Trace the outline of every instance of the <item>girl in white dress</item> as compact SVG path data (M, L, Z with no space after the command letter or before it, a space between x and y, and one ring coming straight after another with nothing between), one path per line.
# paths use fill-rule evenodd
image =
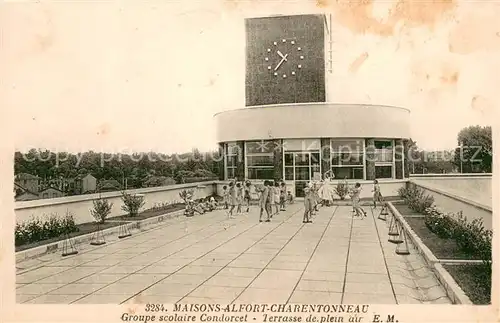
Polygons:
M325 173L323 183L318 192L321 199L323 205L330 206L333 202L334 190L330 176L333 175L329 171Z

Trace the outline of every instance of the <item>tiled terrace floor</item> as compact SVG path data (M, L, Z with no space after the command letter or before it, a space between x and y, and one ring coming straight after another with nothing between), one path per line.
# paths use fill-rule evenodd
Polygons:
M258 223L258 209L253 208L249 214L238 215L235 219L227 219L225 211L216 211L191 218L182 217L174 218L122 240L109 241L106 245L93 247L88 245L79 247L79 254L63 258L57 253L29 263L20 263L16 279L17 303L74 303L109 304L159 302L165 303L182 302L214 302L226 304L233 302L354 303L404 304L415 303L450 303L443 289L415 251L408 256L395 255L395 245L387 242L388 224L377 219L378 210L368 212L368 217L363 219L352 218L350 206L338 206L322 208L311 224L302 224L302 203L295 203L275 217L271 223Z

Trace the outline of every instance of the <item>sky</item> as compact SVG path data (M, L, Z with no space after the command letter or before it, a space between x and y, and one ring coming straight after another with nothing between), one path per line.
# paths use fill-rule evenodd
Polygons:
M3 33L1 57L3 80L0 85L1 127L13 141L11 149L47 148L56 151L84 151L88 150L113 152L152 151L167 153L188 151L195 147L205 151L216 148L214 114L221 111L244 108L245 48L244 18L274 14L325 13L332 14L333 73L328 76L328 100L337 103L365 103L401 106L411 109L411 136L424 149L449 149L455 147L458 130L469 125L490 125L497 119L500 36L498 17L500 2L488 3L473 1L431 3L422 1L416 4L409 0L343 3L323 1L229 1L215 0L193 1L130 1L4 2L0 14L0 22Z

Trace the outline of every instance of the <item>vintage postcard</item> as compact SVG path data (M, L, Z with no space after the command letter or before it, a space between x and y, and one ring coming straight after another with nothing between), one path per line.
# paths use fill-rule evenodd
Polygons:
M387 322L498 322L498 216L498 164L493 152L498 146L497 118L500 64L500 2L463 0L403 0L241 1L237 0L173 1L3 1L0 12L2 76L1 93L2 154L1 322Z

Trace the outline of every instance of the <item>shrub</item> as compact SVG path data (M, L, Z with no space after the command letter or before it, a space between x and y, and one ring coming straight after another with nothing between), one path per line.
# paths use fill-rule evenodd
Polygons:
M56 212L50 215L47 220L43 221L39 218L32 217L28 222L22 223L17 223L15 227L15 246L20 246L25 244L37 242L58 237L64 234L67 234L78 231L78 228L71 213L68 210L64 217L59 217Z
M113 205L114 204L110 202L106 199L98 199L93 201L93 209L90 210L90 212L96 221L96 222L101 223L105 223L105 221L107 217L111 212Z
M194 189L184 189L179 192L179 195L180 197L184 202L185 203L194 196Z
M139 210L145 205L144 196L140 195L134 195L124 192L122 192L122 200L124 204L121 207L122 210L126 212L130 216L136 216L139 212Z
M457 224L453 214L446 214L440 211L436 206L432 206L425 210L425 216L424 221L427 227L432 232L444 239L449 239L453 237L455 233Z
M425 195L424 190L420 188L415 185L411 185L408 187L403 187L398 190L398 195L403 198L405 202L411 210L425 215L426 210L432 206L434 202L433 196L429 195Z
M344 200L346 196L347 196L349 191L348 184L347 182L339 182L336 186L334 190L336 195L338 195L341 200Z

